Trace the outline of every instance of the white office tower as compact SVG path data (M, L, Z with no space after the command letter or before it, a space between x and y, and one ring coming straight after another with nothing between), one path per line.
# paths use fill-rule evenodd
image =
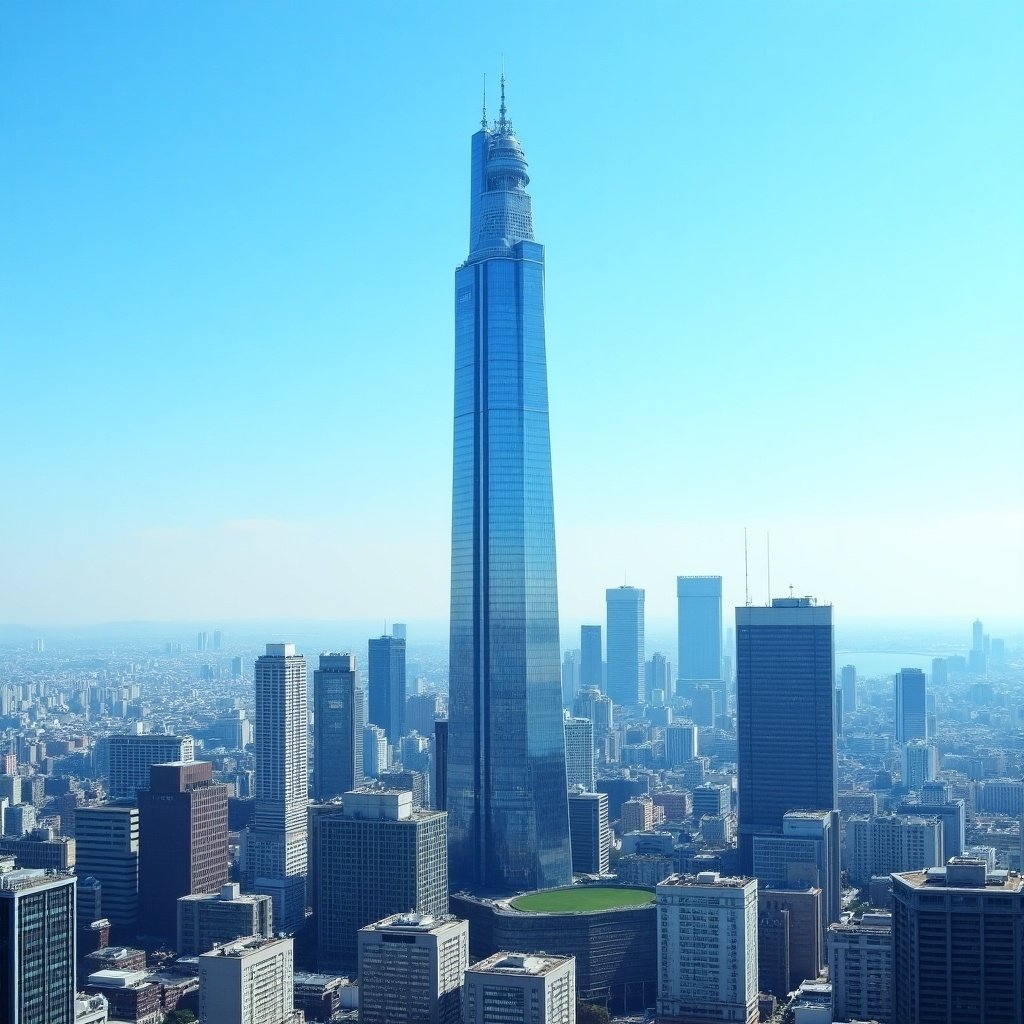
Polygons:
M576 1024L575 958L549 955L499 952L477 963L466 971L464 985L464 1024Z
M913 740L905 744L902 750L902 782L904 790L919 791L925 783L933 781L938 773L938 751L935 745L922 740Z
M138 790L148 790L150 786L150 767L154 764L194 761L194 740L192 736L179 736L170 734L113 735L106 739L108 759L108 798L115 800L125 799L136 800Z
M307 678L305 658L295 654L294 644L267 644L266 655L257 659L255 666L255 805L253 825L246 831L242 861L242 879L246 890L270 895L273 899L273 917L276 929L292 933L304 924L307 863L308 746Z
M726 877L710 871L692 875L674 874L657 886L658 944L658 976L657 1019L664 1024L709 1024L715 1022L757 1023L758 1018L757 883L755 879Z
M681 721L670 724L665 731L665 750L667 767L672 768L687 764L699 755L698 732L695 724L687 721Z
M251 939L220 946L199 957L199 1016L201 1021L219 1024L302 1024L305 1015L293 1008L294 975L293 958L293 940L288 937L267 940Z
M580 787L587 792L594 792L596 788L594 729L593 722L588 718L566 718L565 725L566 775L568 788Z
M359 930L358 943L361 1024L462 1024L462 999L463 977L469 965L469 922L455 918L407 913L394 915Z
M892 1010L893 965L892 958L892 915L887 913L867 913L859 921L848 923L835 923L829 926L827 941L829 976L832 986L833 1018L838 1021L865 1020L890 1021Z
M867 885L872 876L926 869L942 865L944 840L943 822L937 817L906 815L886 815L882 816L852 816L846 821L845 863L851 884L858 886Z

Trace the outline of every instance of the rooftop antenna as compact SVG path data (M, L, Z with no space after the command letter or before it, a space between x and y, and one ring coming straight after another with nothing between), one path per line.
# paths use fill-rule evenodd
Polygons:
M794 594L794 587L791 583L791 585L789 585L790 597L791 598L793 598Z
M749 569L748 552L747 529L745 526L744 531L744 554L745 576L745 605L749 607L751 603L749 585Z
M506 133L510 126L507 117L507 109L505 95L505 84L504 59L502 54L501 67L500 90L500 102L498 126L502 133Z
M770 531L766 531L767 566L767 579L768 601L768 606L771 607L771 589L770 566Z
M481 128L486 131L488 127L486 104L486 73L484 73L483 80L483 98L482 109Z

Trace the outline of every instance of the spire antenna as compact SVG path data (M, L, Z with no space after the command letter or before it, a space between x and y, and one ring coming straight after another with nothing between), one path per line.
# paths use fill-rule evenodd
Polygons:
M502 54L500 86L500 100L499 117L497 126L501 134L507 134L511 132L511 124L507 117L507 109L505 93L505 86L506 82L504 70L504 59Z
M482 109L481 128L486 131L488 127L486 100L487 102L486 83L486 73L484 73L483 80L483 98Z

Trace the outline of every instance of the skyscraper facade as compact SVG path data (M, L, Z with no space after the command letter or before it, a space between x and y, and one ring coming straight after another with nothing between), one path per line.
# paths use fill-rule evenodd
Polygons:
M361 785L363 780L363 740L364 694L361 686L355 657L350 654L325 654L320 654L318 670L314 671L314 741L313 776L314 798L321 801L331 799Z
M308 725L306 660L295 653L294 644L267 644L265 655L258 658L255 667L256 724L255 741L255 804L253 825L247 830L243 852L242 877L247 889L272 895L275 927L283 931L295 931L304 923L306 871L307 867Z
M603 691L603 668L602 627L598 625L585 625L581 625L581 651L580 682L581 688L596 687Z
M392 636L383 636L368 642L369 700L369 722L383 728L390 744L395 746L405 732L406 672L406 640Z
M645 592L638 588L624 586L606 590L607 622L607 694L618 705L635 706L645 701L645 649L644 614Z
M491 125L485 116L471 143L470 255L456 273L456 325L448 781L450 864L454 880L512 890L562 885L572 880L560 687L560 658L544 324L544 249L534 240L526 158L507 115L503 84L500 117Z
M927 740L926 678L924 672L915 668L903 668L894 678L895 718L895 739L897 743L903 744L913 740Z
M817 606L811 597L773 599L771 606L736 608L737 636L738 828L740 867L745 874L753 873L753 836L783 834L783 816L790 810L832 811L837 808L836 757L834 709L834 644L831 606Z
M718 680L722 678L722 576L678 576L677 581L678 623L678 680L682 683L692 683L698 680Z
M138 791L148 788L150 780L150 766L157 763L189 762L194 760L194 740L192 736L181 736L166 734L154 734L134 735L113 735L107 739L109 764L108 797L114 800L134 800Z

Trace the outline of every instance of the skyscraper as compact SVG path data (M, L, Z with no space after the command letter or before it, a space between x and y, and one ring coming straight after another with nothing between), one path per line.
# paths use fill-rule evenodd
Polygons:
M603 690L604 686L603 675L602 629L600 625L581 625L581 649L580 682L581 688L594 687Z
M390 745L396 745L405 731L406 673L406 640L392 636L383 636L368 642L369 700L369 722L385 730Z
M567 785L569 789L580 786L587 792L594 792L596 783L594 732L593 722L588 718L569 718L565 720Z
M255 667L256 724L255 741L255 804L253 825L246 831L241 875L248 890L270 894L274 899L274 926L283 931L296 931L304 922L306 869L307 865L308 725L306 660L295 652L294 643L267 644L265 655L258 658Z
M843 695L843 709L844 715L854 713L857 709L857 696L856 667L852 665L844 665L840 673L840 685Z
M456 273L456 327L448 785L450 863L453 879L508 890L556 886L572 881L560 685L560 659L544 325L544 249L534 240L526 158L507 115L503 82L500 116L491 126L485 117L472 139L470 255Z
M148 788L150 780L150 767L154 764L176 762L189 762L194 760L194 740L192 736L180 736L168 734L155 734L133 735L112 735L105 741L108 746L109 774L108 797L114 800L134 800L138 791Z
M140 828L138 807L125 805L103 805L77 808L75 812L76 872L81 880L90 877L100 882L101 916L109 920L119 941L134 936L138 914Z
M834 709L834 650L831 606L817 606L811 597L774 599L770 607L737 607L738 830L740 867L745 874L753 873L753 836L783 834L783 815L790 810L830 811L837 808L836 759Z
M634 706L645 701L645 680L644 589L623 586L606 590L607 622L607 694L617 705Z
M325 801L361 785L363 780L363 740L364 694L361 686L355 656L348 654L325 654L320 654L319 667L314 673L314 768L313 779L315 800Z
M895 741L902 744L914 740L927 740L926 678L922 670L914 668L903 668L894 678L895 718Z
M678 576L677 581L678 621L678 680L682 683L692 683L699 680L718 680L722 678L722 576Z

